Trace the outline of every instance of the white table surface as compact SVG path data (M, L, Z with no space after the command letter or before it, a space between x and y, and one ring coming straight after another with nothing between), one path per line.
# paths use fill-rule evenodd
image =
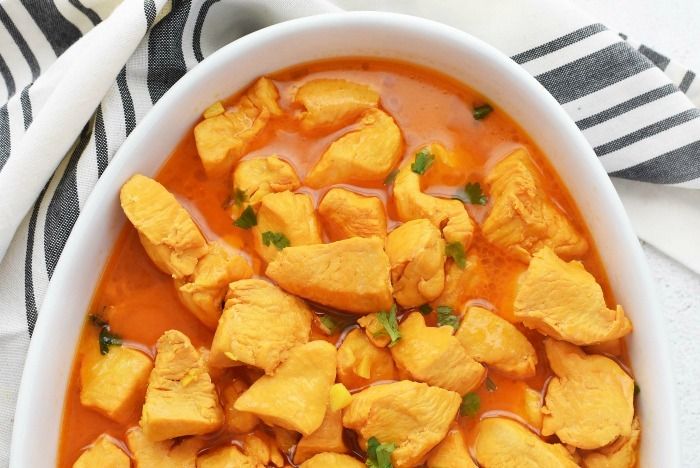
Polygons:
M668 325L667 332L671 345L671 351L681 427L681 442L683 467L694 468L700 467L700 378L700 276L662 254L650 245L643 245L656 283L657 290ZM610 28L623 32L632 38L682 63L700 74L700 0L575 0L576 4L593 15Z

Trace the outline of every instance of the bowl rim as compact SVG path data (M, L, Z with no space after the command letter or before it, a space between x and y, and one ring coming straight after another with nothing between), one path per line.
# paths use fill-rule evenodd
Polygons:
M41 417L33 414L34 401L41 393L43 355L51 339L52 327L61 321L61 296L69 292L71 270L86 262L81 257L81 244L89 239L94 229L91 223L97 218L102 207L115 197L113 177L131 165L139 150L148 140L147 133L171 107L177 109L179 99L191 93L197 84L232 57L257 48L264 43L290 37L308 30L333 27L370 27L387 26L399 29L414 29L425 35L440 35L482 55L504 70L545 107L577 150L586 156L587 175L609 204L605 209L620 220L616 233L626 254L634 265L640 289L650 302L649 308L657 313L643 319L653 322L648 326L656 330L654 346L655 361L663 364L658 370L660 392L669 398L664 403L668 417L664 430L664 453L668 458L669 466L680 466L680 448L675 393L663 320L660 314L648 265L619 198L607 174L599 163L588 142L556 100L529 74L497 49L466 32L438 22L404 14L362 11L354 12L328 13L294 19L272 25L249 34L220 48L191 70L171 87L143 118L117 151L88 198L74 226L48 286L27 354L17 398L10 453L10 466L19 468L31 447L27 441L34 433L32 429ZM65 404L66 382L62 382L60 400ZM76 357L77 341L71 345L71 363ZM59 447L59 440L53 442L55 462ZM62 407L57 430L59 438L64 407ZM103 262L100 266L97 282L105 266ZM166 155L160 162L159 167L168 159ZM577 206L581 201L573 197ZM108 252L115 245L110 242Z

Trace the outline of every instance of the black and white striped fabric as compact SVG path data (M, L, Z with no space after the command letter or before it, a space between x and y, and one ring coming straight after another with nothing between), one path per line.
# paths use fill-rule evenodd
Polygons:
M0 240L0 354L4 361L0 381L0 466L7 465L12 414L24 357L48 283L72 228L90 192L121 144L157 100L185 73L218 48L254 30L293 17L358 8L352 1L300 0L124 0L90 0L28 0L0 0ZM507 4L512 16L499 15L499 27L481 27L495 16L476 0L455 0L440 7L431 4L429 13L416 2L402 3L401 9L419 15L437 17L472 32L500 48L539 80L573 118L591 144L606 170L614 177L700 189L700 77L657 52L580 15L575 15L561 6L566 2L515 0L491 3ZM539 8L548 15L536 29L519 14ZM392 10L396 2L372 2L373 7Z

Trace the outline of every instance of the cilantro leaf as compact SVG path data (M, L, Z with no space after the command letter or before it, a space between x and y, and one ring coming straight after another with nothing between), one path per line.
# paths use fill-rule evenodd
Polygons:
M431 313L432 311L432 309L430 305L426 303L426 304L421 305L419 308L419 312L423 315L427 315Z
M257 217L251 206L249 204L243 211L239 217L235 220L233 224L238 227L244 229L249 229L257 225Z
M333 335L340 327L340 325L333 316L329 315L324 315L318 318L321 323L327 330L327 335Z
M478 106L473 109L473 116L475 120L481 120L483 119L493 111L493 108L487 103L482 105Z
M462 402L460 406L460 411L461 415L471 417L475 416L477 414L480 407L480 399L479 395L473 392L469 392L462 398Z
M234 204L237 206L242 206L244 202L248 201L248 197L246 191L236 188L234 191L233 198Z
M394 169L388 174L383 183L386 186L392 185L394 182L399 172L399 170L398 169Z
M399 331L398 324L396 316L396 306L397 305L393 304L389 312L383 311L379 312L377 318L380 324L384 327L384 331L382 333L388 334L391 340L389 347L394 346L401 336Z
M437 316L437 322L438 326L450 325L456 330L459 325L459 318L453 314L453 310L452 307L443 305L436 308Z
M366 465L370 468L393 468L391 460L391 453L396 449L396 445L393 443L380 443L376 437L369 437L367 444L367 456Z
M426 147L417 153L416 154L414 162L411 165L411 170L415 173L419 175L423 175L433 163L435 158Z
M105 356L109 351L109 346L121 346L122 342L121 337L117 335L110 332L108 324L101 328L98 340L99 340L100 353Z
M103 327L108 326L108 324L103 318L98 315L94 314L89 314L88 317L91 323L95 326L99 328Z
M445 254L453 259L457 265L461 269L466 269L466 257L464 247L461 242L457 242L446 243L445 250Z
M497 386L490 377L487 376L485 380L485 386L488 392L492 392L496 391L498 387Z
M290 242L288 238L282 233L278 232L267 231L262 234L262 243L266 246L274 245L278 250L282 250L286 247L290 246Z
M466 195L466 198L458 197L466 203L472 204L485 205L488 201L488 197L483 191L479 183L470 183L472 182L466 184L464 191Z

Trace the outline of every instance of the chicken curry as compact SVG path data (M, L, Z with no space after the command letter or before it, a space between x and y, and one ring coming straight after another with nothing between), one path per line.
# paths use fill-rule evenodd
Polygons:
M486 98L434 71L394 62L350 59L308 64L260 78L237 96L210 105L155 178L135 173L121 188L120 201L128 222L114 248L93 299L79 345L67 394L58 467L88 468L363 467L622 467L636 467L640 428L634 400L639 390L633 379L624 340L633 326L610 290L592 240L565 189L529 136Z

